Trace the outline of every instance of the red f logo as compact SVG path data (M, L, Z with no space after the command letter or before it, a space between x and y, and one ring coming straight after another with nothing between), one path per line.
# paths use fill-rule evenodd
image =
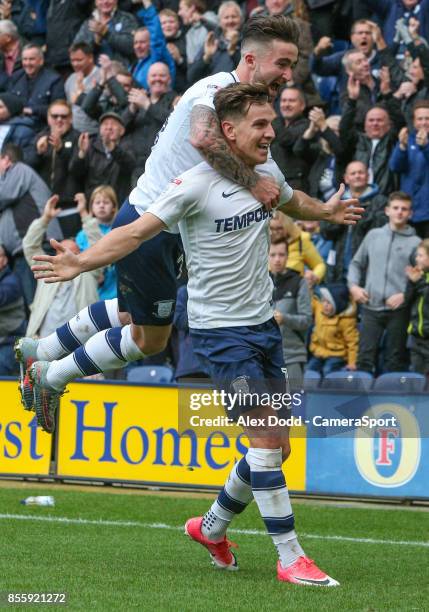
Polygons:
M396 443L395 439L399 436L399 428L389 427L391 428L378 428L379 437L378 454L376 461L375 460L376 465L385 466L389 466L393 464L390 458L390 455L394 454L395 450Z

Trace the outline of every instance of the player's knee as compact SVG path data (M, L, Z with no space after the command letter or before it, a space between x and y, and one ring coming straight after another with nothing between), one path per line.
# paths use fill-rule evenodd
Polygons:
M162 339L156 338L158 339L147 339L143 344L141 350L146 355L152 355L157 354L165 350L167 346L168 339Z
M127 312L119 312L118 310L118 316L122 326L124 326L130 324L131 324L131 317L129 313Z
M156 354L161 352L166 348L168 340L169 333L153 333L142 326L132 325L132 337L135 343L143 354L147 356Z

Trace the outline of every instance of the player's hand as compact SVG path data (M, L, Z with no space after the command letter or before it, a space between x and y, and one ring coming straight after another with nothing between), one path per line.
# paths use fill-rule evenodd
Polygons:
M326 202L325 206L328 208L329 214L326 220L335 223L350 225L353 225L360 220L364 210L359 204L359 199L353 198L343 200L340 198L344 195L345 188L344 184L341 184L339 190Z
M345 366L346 370L351 371L356 371L357 369L357 368L356 364L348 364Z
M350 293L355 302L360 304L364 304L368 303L369 299L369 295L366 290L356 285L350 288Z
M398 293L389 297L386 301L386 306L387 306L393 310L394 310L400 307L404 302L404 294L402 293Z
M406 266L405 271L408 278L414 283L418 281L422 277L423 273L419 268L411 266Z
M79 261L79 256L74 253L69 249L51 238L50 243L57 253L55 256L43 255L34 255L33 260L40 263L34 264L31 268L34 274L36 280L42 279L47 283L61 282L71 280L78 276L81 271Z
M59 201L59 195L53 195L46 202L42 217L43 222L47 225L61 212L61 208L56 207Z
M277 206L279 202L280 188L273 178L265 176L260 176L255 186L250 190L255 199L263 204L267 211L269 211Z

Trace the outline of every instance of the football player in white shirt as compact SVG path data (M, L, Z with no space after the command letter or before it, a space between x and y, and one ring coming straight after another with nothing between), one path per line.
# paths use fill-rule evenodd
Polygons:
M194 349L212 378L229 391L237 391L244 383L250 393L284 392L284 365L281 334L273 316L272 285L268 270L269 214L249 191L224 178L204 162L175 179L144 214L132 224L113 230L89 250L77 255L59 245L56 256L37 256L41 263L32 268L49 282L70 280L82 272L104 266L137 248L141 242L151 239L160 232L178 223L183 240L188 268L188 318ZM242 406L259 425L243 425L250 442L249 450L233 469L218 498L204 517L190 518L185 528L187 534L208 549L215 565L225 569L237 569L237 563L225 534L229 523L254 498L279 554L277 574L279 580L304 585L337 586L338 582L319 569L300 547L294 528L294 518L281 466L290 453L288 428L269 427L269 417L277 414L270 406ZM225 140L235 154L252 169L265 162L274 133L271 123L275 116L266 85L235 84L220 90L215 96L215 105ZM42 404L41 396L55 386L58 392L76 376L76 364L83 369L88 358L82 348L61 361L70 361L59 368L47 362L36 362L29 369L35 392L36 412ZM363 210L355 199L341 201L343 186L323 207L328 217L335 211L336 220L355 224ZM279 190L279 209L287 211L290 203L297 199L307 202L310 197L292 190L276 167L268 165L265 170L277 183ZM130 335L110 339L112 353L125 362L130 348Z
M240 64L234 72L216 74L198 82L186 92L161 130L157 141L147 161L144 175L140 178L128 201L123 204L112 227L123 226L136 220L156 199L174 177L196 165L204 159L223 176L250 190L253 196L269 209L278 202L279 190L274 180L250 168L226 146L213 106L213 96L218 89L237 81L249 83L262 82L269 86L271 96L275 96L280 86L290 80L298 55L299 29L292 19L282 16L270 17L255 17L244 25ZM80 311L75 317L45 338L37 340L26 338L19 339L15 348L21 371L20 387L23 406L29 410L34 409L33 394L27 373L28 366L35 360L56 360L77 349L102 330L116 330L107 332L112 338L121 336L121 326L131 323L132 342L139 348L133 355L133 360L161 352L166 346L171 330L182 253L177 233L163 232L152 240L144 243L136 251L116 263L118 298L96 303ZM289 208L289 213L300 218L320 218L320 206L313 201L306 203L298 202ZM109 370L109 359L100 358L92 364L90 357L80 375L84 375L90 364L99 371ZM47 416L43 425L50 432L54 425Z

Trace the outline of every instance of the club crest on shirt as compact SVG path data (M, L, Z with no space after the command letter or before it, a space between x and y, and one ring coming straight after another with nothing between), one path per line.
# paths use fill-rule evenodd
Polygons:
M217 91L221 87L215 84L211 84L207 85L207 94L213 95L213 90Z
M161 300L154 303L155 310L152 314L159 318L165 318L169 317L172 313L174 305L174 300Z
M180 185L182 183L182 179L176 178L175 178L171 180L171 183L178 185Z

